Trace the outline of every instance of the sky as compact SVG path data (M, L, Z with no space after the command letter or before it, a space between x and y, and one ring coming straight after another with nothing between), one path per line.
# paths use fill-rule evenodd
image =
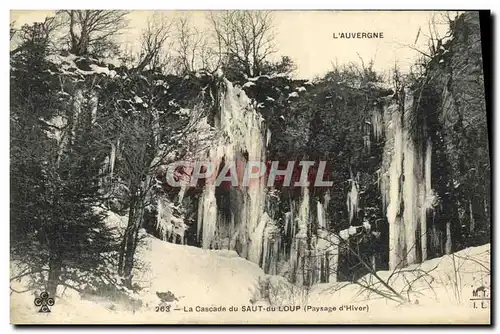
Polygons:
M332 69L332 63L341 65L353 62L360 64L362 59L366 65L372 59L375 69L382 73L388 73L397 64L403 72L408 72L419 54L414 48L425 51L427 40L425 36L429 34L429 22L433 20L443 22L443 12L413 11L275 11L273 16L276 29L276 41L278 52L273 56L278 59L282 54L291 57L297 66L296 78L309 78L322 75ZM128 15L129 27L122 37L122 44L138 48L139 32L146 26L147 18L153 15L155 11L133 11ZM55 12L38 10L39 11L11 11L11 21L15 21L16 26L42 20ZM168 19L181 15L187 15L192 23L202 29L206 28L206 12L202 11L181 12L177 11L161 11ZM333 33L338 35L342 32L383 32L384 39L334 39ZM435 27L441 36L444 36L448 28L446 24L438 23ZM416 44L414 44L420 29L421 31Z

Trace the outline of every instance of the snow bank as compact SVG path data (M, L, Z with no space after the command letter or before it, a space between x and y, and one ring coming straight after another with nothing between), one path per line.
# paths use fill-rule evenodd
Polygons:
M472 305L473 290L481 286L489 290L490 244L466 249L456 253L405 268L397 274L387 271L378 271L377 276L388 282L390 287L410 299L410 303L400 304L367 289L362 288L360 284L370 285L373 289L389 294L386 288L377 284L377 279L372 275L367 275L359 280L359 284L346 282L319 284L309 289L293 285L280 276L268 276L255 264L240 257L233 251L214 251L164 242L148 235L139 246L134 280L143 288L132 297L140 301L141 306L109 301L105 297L88 299L67 288L62 298L57 299L49 314L39 313L33 302L34 296L33 292L11 293L11 321L17 323L240 323L424 323L489 323L490 309ZM266 311L242 312L242 307L262 307L302 306L299 312L270 312ZM178 299L172 302L170 312L156 312L157 307L162 304L156 293L166 293L170 291ZM189 308L210 307L239 307L239 312L188 312ZM323 307L324 311L302 311L307 307ZM426 273L422 278L415 280L419 273ZM413 281L411 290L404 288ZM348 306L352 307L351 311L344 310ZM352 311L354 307L364 310Z
M378 271L376 276L369 274L361 278L355 283L343 282L331 284L319 284L313 287L309 296L309 303L329 304L333 303L340 304L344 303L364 305L369 305L375 309L380 308L389 311L387 307L409 308L417 308L421 311L439 308L444 309L453 308L473 310L474 306L470 299L473 298L473 290L482 286L489 290L490 282L490 244L477 247L468 248L453 254L429 260L419 264L415 264L397 271ZM410 304L401 304L397 294L409 300ZM388 296L392 298L383 298L382 295ZM383 285L382 281L388 284Z
M216 305L247 304L257 291L258 287L259 277L265 275L261 269L255 264L239 257L234 251L223 250L215 251L189 246L183 246L165 242L152 237L148 237L138 255L139 262L143 263L144 268L138 268L134 276L136 282L144 288L139 294L146 307L155 307L160 301L155 292L171 291L179 299L182 304L201 305Z
M112 302L104 296L100 298L94 297L90 300L83 298L73 290L60 287L57 294L62 295L51 309L51 314L38 313L38 308L34 306L33 299L42 291L32 291L11 294L11 322L20 323L130 323L138 323L161 322L168 317L164 314L155 312L156 307L162 303L156 293L172 292L178 300L173 306L181 308L185 305L197 306L246 305L258 294L259 279L266 275L257 265L238 256L237 252L226 250L206 250L195 247L172 244L147 235L140 243L136 259L136 267L134 271L134 281L143 289L132 295L133 299L140 301L141 306L130 305L130 301ZM14 283L10 286L18 291L26 289L28 281ZM121 226L122 222L121 216L109 215L114 225ZM11 276L16 274L11 269Z

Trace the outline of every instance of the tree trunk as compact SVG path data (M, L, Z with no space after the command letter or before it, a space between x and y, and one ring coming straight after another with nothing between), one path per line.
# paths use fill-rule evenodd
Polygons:
M134 257L137 245L138 233L141 226L144 210L142 200L139 198L134 196L130 209L127 229L126 230L122 242L120 252L118 274L123 277L123 282L127 287L131 287L132 279L132 271L134 264Z
M336 241L335 245L332 242L332 250L327 252L326 255L327 282L330 283L336 283L337 281L338 274L339 256L339 246L340 241Z
M469 200L469 213L470 217L469 232L471 235L472 237L475 230L475 222L473 210L472 200Z
M451 223L449 220L446 224L446 235L445 250L445 254L451 254L452 250L452 238L451 227Z
M71 46L71 53L75 54L75 56L78 52L78 41L76 36L74 32L74 28L75 22L74 16L75 14L73 10L71 10L70 12L69 10L70 21L69 30L70 28Z
M46 290L49 294L49 296L55 296L56 294L62 268L62 260L60 256L55 254L50 256L51 257L49 261L49 270L48 279L47 283Z

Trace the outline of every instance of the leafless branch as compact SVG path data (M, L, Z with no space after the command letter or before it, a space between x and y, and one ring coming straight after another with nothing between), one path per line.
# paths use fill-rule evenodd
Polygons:
M148 19L147 26L143 31L141 37L141 47L140 62L135 71L141 72L146 66L153 68L166 66L168 61L168 52L166 51L166 47L170 46L169 41L173 24L164 17L156 13L153 17Z
M275 36L274 32L272 12L266 11L225 11L210 15L210 20L215 35L216 47L221 55L221 63L226 66L231 63L236 62L244 68L246 75L250 76L259 75L264 61L267 57L276 52Z
M86 55L90 52L103 51L99 50L104 46L112 46L114 37L120 34L127 24L125 18L128 12L119 10L61 10L56 13L65 20L65 24L68 28L67 36L70 44L70 51L77 55Z

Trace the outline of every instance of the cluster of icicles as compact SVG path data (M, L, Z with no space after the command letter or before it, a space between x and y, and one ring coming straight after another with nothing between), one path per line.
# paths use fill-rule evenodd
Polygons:
M291 203L290 211L283 217L284 229L280 229L272 217L276 218L267 205L266 197L269 189L262 183L255 186L229 190L230 214L222 215L217 205L215 186L208 184L204 187L198 203L197 234L202 248L220 248L237 250L240 255L261 266L267 273L287 276L297 283L335 282L339 251L339 239L348 239L353 231L352 227L335 234L328 232L328 218L326 214L329 200L328 191L322 201L316 201L315 217L311 215L309 188L303 188L300 201ZM421 248L422 260L426 258L427 245L425 236L427 211L432 208L431 201L432 193L430 176L431 170L432 143L428 141L423 155L415 149L404 124L405 113L412 112L413 102L408 91L404 111L394 102L388 103L382 111L373 111L371 121L374 139L379 140L385 133L385 144L382 167L378 177L389 226L389 268L416 263L416 249ZM243 90L224 79L225 88L220 95L220 113L215 125L221 134L213 145L203 152L202 158L212 161L232 161L244 159L248 161L265 161L265 154L271 131L265 128L263 119ZM351 186L346 202L351 222L357 211L360 194L358 180L351 176ZM158 226L175 226L181 222L172 222L171 204L159 201ZM317 231L307 230L312 220L316 220ZM166 236L174 232L165 229ZM308 232L312 240L307 241Z
M382 171L379 178L383 204L389 225L389 268L392 270L422 261L427 259L428 235L427 214L434 209L434 194L431 185L432 143L429 138L424 146L424 150L418 150L408 131L409 126L408 121L410 114L415 112L412 91L405 90L404 106L392 102L385 109L384 118L386 137L385 146L382 160ZM417 260L417 254L421 254L421 258ZM429 228L435 230L434 225ZM430 233L430 235L437 235L437 233Z

